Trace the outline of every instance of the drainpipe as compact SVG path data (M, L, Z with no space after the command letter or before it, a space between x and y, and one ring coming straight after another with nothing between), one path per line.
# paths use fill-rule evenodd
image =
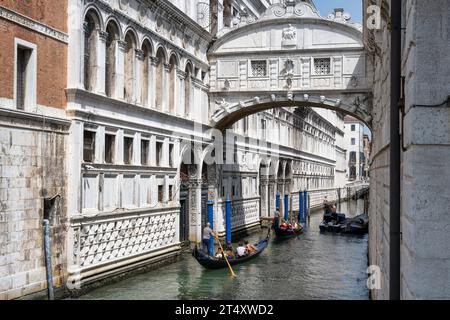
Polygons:
M390 211L390 241L389 294L390 300L400 300L400 238L401 234L400 223L400 215L401 205L400 201L401 189L400 181L401 175L400 171L401 169L399 122L399 106L401 91L401 1L390 1L391 11L391 44L390 42L391 52L390 67L391 71L390 82L391 90L390 113Z
M54 292L52 271L51 250L50 227L50 221L51 217L55 215L56 205L56 201L60 199L60 195L57 195L51 198L44 198L43 222L44 234L44 250L46 270L47 290L48 296L48 300L54 300Z

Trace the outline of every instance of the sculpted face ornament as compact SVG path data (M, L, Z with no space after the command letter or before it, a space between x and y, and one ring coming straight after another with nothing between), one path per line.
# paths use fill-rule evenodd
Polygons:
M227 78L224 82L224 90L229 91L231 87L231 83L230 82Z

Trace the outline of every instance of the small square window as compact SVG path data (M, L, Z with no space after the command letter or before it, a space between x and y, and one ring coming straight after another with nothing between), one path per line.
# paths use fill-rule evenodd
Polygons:
M356 140L357 139L353 138L351 140L351 145L355 145L356 144Z
M147 140L141 140L141 165L145 165L145 166L149 164L148 158L149 148L149 141Z
M355 125L351 125L351 131L355 131L356 130L356 126Z
M267 61L265 60L255 60L251 61L251 76L254 77L266 77L267 75Z
M314 69L315 75L330 75L331 73L331 59L329 58L315 58L314 61Z
M95 151L95 132L89 131L84 131L83 144L83 161L88 163L92 163L94 161Z
M163 202L163 197L164 193L163 189L163 185L158 185L158 202L161 203Z
M156 142L156 161L157 161L156 165L159 166L161 165L162 161L162 155L163 143L161 142Z
M125 137L124 140L124 155L123 153L124 164L130 164L132 163L133 153L133 141L134 139L129 137Z
M105 137L105 163L110 164L114 163L115 145L115 136L110 134L106 134Z

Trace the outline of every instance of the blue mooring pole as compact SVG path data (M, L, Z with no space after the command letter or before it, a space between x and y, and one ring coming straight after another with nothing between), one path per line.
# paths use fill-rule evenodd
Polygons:
M303 192L300 191L299 194L299 217L298 219L299 223L304 222L303 209Z
M226 244L231 243L231 200L227 199L226 202Z
M288 221L289 217L289 197L286 193L284 200L284 215L285 221Z
M44 232L44 244L45 256L46 268L47 284L48 300L54 300L54 291L53 286L52 269L51 254L50 229L49 222L48 218L43 220Z
M207 205L208 209L208 221L210 224L210 228L213 229L214 229L213 216L213 210L214 202L212 201L208 201ZM210 240L209 253L212 257L214 254L214 237L211 237Z
M276 195L276 210L279 210L280 208L280 195L278 192Z
M304 194L304 218L305 222L307 221L308 213L308 193L305 189Z

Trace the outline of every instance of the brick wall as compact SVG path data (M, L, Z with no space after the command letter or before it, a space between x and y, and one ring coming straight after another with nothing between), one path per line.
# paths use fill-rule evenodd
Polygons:
M14 91L14 38L18 38L32 43L37 46L37 90L36 94L37 100L37 104L47 106L61 108L65 108L66 104L65 90L67 83L67 45L35 32L31 31L6 20L0 19L0 64L1 68L0 85L0 98L13 99Z

